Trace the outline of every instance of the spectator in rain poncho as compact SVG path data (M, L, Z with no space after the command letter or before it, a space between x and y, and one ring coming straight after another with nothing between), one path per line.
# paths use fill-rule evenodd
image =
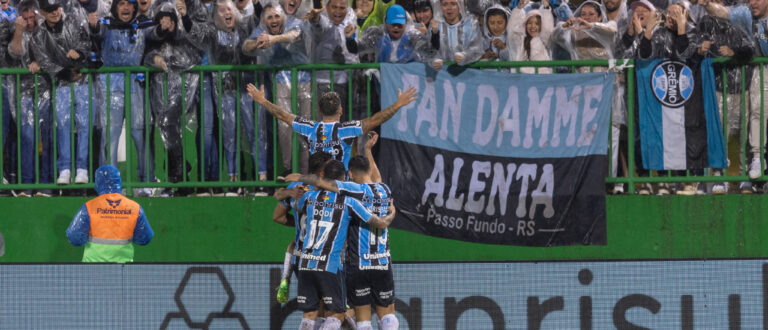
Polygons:
M499 4L485 10L483 18L484 22L483 27L484 37L483 48L485 52L480 59L494 61L512 61L516 54L513 53L513 46L510 42L510 35L508 32L508 26L510 22L511 11L503 9Z
M264 8L260 25L251 34L249 38L243 45L243 50L245 54L258 57L260 63L278 67L299 65L308 63L307 46L304 39L305 35L302 31L302 21L292 16L287 16L281 6L273 4L267 4ZM298 115L310 119L312 108L310 74L305 71L298 71L297 77ZM292 80L291 71L278 71L275 77L277 85L277 105L284 109L291 109L291 94ZM282 162L285 169L292 169L292 128L283 122L278 122L278 129L279 142L282 152ZM303 143L300 162L302 169L306 167L308 156L308 147ZM291 5L292 12L296 13L301 0L287 0ZM260 132L264 131L262 126Z
M554 27L552 16L547 12L550 3L546 0L542 1L542 8L545 14L540 11L535 9L528 12L527 14L521 9L525 7L527 0L521 0L516 8L512 12L510 20L511 24L508 24L508 32L511 40L510 44L514 47L515 61L547 61L551 60L550 49L550 40ZM546 67L542 67L537 70L531 67L523 67L516 70L521 73L552 73L551 68Z
M614 41L617 34L617 23L607 19L605 7L594 1L589 0L582 3L576 11L574 16L566 21L558 23L552 37L553 41L569 52L571 59L576 60L602 59L607 60L614 58ZM618 152L620 132L620 126L623 122L623 108L613 108L612 113L612 147L611 176L616 177L618 166ZM603 66L589 67L577 67L578 72L584 73L592 71L597 72L604 72L609 69ZM614 83L614 91L618 90L619 82ZM617 93L615 93L614 99L623 97ZM614 100L613 105L622 104L621 102Z
M433 8L435 12L435 17L439 24L438 30L440 42L437 58L432 60L432 67L438 70L441 68L444 61L454 61L460 65L466 65L478 61L483 54L483 39L481 30L479 24L473 15L467 12L463 0L439 0L439 6Z
M309 31L313 47L311 54L311 63L346 64L359 63L358 55L349 52L345 46L345 36L344 29L348 26L356 26L356 14L347 4L347 0L327 0L324 9L312 9L307 15L308 20L305 28ZM348 84L349 78L346 70L333 71L333 89L342 101L343 114L348 114ZM322 95L331 90L331 72L325 70L316 72L317 90L317 95ZM364 115L362 109L356 108L353 112L353 118L360 118Z
M639 0L631 4L633 16L628 29L622 41L626 49L630 49L629 56L642 58L688 57L694 55L696 48L690 40L695 40L693 34L695 30L693 25L688 19L686 6L681 3L669 5L666 22L662 22L656 13L655 8L646 0Z
M88 174L89 132L91 125L91 119L89 115L89 94L87 77L78 71L87 65L91 42L85 27L63 14L59 0L40 0L40 9L45 19L43 24L34 32L31 42L32 55L42 69L56 80L55 90L56 132L58 156L57 165L59 172L57 183L66 184L70 183L72 166L70 144L70 123L74 120L75 132L75 164L76 171L75 183L85 183L89 181ZM74 107L74 113L69 110Z
M7 20L11 22L15 22L16 18L18 17L18 14L17 9L10 5L10 0L0 0L0 21L5 20Z
M42 155L39 165L40 172L39 177L39 183L49 183L53 182L52 117L50 99L50 80L44 76L21 75L18 90L13 90L9 95L14 95L18 91L21 97L18 112L21 123L21 139L20 143L21 153L21 183L35 183L35 158L37 153L36 136L39 136L39 141L43 149ZM33 75L40 70L40 66L36 61L30 49L31 39L38 29L42 19L37 13L37 3L33 0L25 0L19 4L19 15L14 22L15 26L13 37L7 47L11 67L19 67L28 68ZM40 190L38 194L50 197L50 191ZM21 193L30 197L31 191L25 191ZM14 107L16 102L14 97Z
M749 84L749 97L748 128L749 153L752 157L748 169L748 175L750 179L756 179L764 175L763 156L760 149L764 147L767 135L765 129L768 116L764 110L764 100L768 100L768 75L765 71L768 67L753 66L751 80ZM698 4L704 7L710 15L730 20L732 24L751 36L752 43L755 50L755 56L763 57L768 56L768 38L766 38L768 17L768 1L752 1L748 4L726 7L713 1L699 0ZM751 186L742 188L742 192L753 191Z
M362 52L368 50L373 50L377 57L376 61L380 63L405 63L417 61L422 62L426 60L429 47L427 37L415 30L409 20L403 7L396 4L388 9L385 21L387 23L377 26L372 26L363 32L362 35L355 39L355 29L349 29L346 34L347 38L346 46L349 51L353 53Z
M741 129L741 86L742 76L741 65L747 63L752 58L754 51L752 42L746 33L732 24L726 19L707 15L700 18L698 22L695 34L697 38L695 43L698 47L697 54L706 57L731 57L733 62L729 63L717 63L713 64L719 109L722 123L727 127L727 135L731 137L729 141L732 145L727 149L733 153L728 158L733 159L739 159L739 133ZM728 192L727 183L716 183L712 188L712 194L723 194ZM746 192L752 192L750 182L743 182L740 188ZM745 70L746 75L744 81L751 81L752 70ZM722 174L722 170L716 170L716 175ZM726 105L723 104L723 97L726 97ZM723 106L727 106L727 111L723 111ZM723 78L723 69L727 74ZM740 170L745 166L738 166ZM738 160L734 164L739 165ZM723 81L725 77L725 86Z
M259 126L258 153L256 149L254 107L253 102L245 90L246 84L254 81L243 75L238 78L238 72L224 71L213 76L214 98L222 101L218 105L221 116L222 130L222 140L228 175L230 181L238 181L237 140L237 135L245 133L250 147L248 151L252 154L254 165L259 155L258 174L266 174L266 130L264 124L266 120L263 113L258 121ZM229 64L233 65L248 64L249 59L242 53L242 46L254 28L252 20L243 19L231 0L218 0L213 7L213 22L193 22L189 34L188 40L197 47L209 54L209 62L213 65ZM238 116L244 130L238 128ZM238 89L240 93L240 100L236 99Z
M2 134L0 134L0 142L5 150L11 149L15 149L13 145L16 143L13 134L9 134L14 127L13 123L16 111L10 101L14 94L15 78L11 75L6 75L2 81L0 81L1 88L0 94L2 97L2 114ZM9 66L7 55L7 46L14 29L15 20L11 21L0 17L0 64L3 68ZM11 156L8 160L12 166L14 161L12 157L15 153L11 152L4 152ZM6 168L5 172L14 176L15 170ZM4 173L0 173L0 177L4 178L0 182L5 182ZM5 154L0 154L0 157L5 157ZM9 136L12 141L7 141Z
M99 74L103 95L108 101L103 105L98 107L98 124L102 128L100 164L117 165L117 150L125 116L126 94L130 96L130 131L136 150L137 157L138 181L145 182L154 180L154 160L148 146L149 142L145 139L146 129L149 124L149 108L145 106L144 93L145 73L134 73L128 78L130 89L125 85L125 77L123 73ZM104 66L141 66L147 39L157 35L154 30L158 28L149 20L140 21L136 18L138 7L136 0L114 0L110 10L111 15L92 26L94 36L101 40L101 58ZM150 189L138 189L137 196L146 196L150 194Z
M99 196L83 204L72 220L66 231L66 235L70 243L75 246L85 245L82 262L115 262L119 263L132 262L134 257L134 244L143 245L150 243L154 233L141 206L121 194L122 184L120 174L117 168L111 165L105 165L98 168L94 173L95 181L95 189Z
M166 2L156 6L154 21L161 27L155 30L156 38L159 42L154 49L148 50L144 58L144 64L148 66L162 69L165 73L151 73L150 78L150 103L154 117L165 147L168 153L168 181L173 182L182 182L183 176L182 121L182 115L187 112L187 119L194 123L194 112L190 113L190 106L194 93L188 92L198 87L199 75L193 74L186 75L182 86L182 73L200 62L199 52L189 42L186 35L181 29L176 11L172 3ZM179 194L189 193L188 189L181 188ZM172 191L166 190L161 195L173 195ZM181 93L187 91L186 95Z

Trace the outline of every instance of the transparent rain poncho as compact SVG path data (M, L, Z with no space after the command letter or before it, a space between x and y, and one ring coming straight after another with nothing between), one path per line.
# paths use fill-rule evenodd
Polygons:
M511 16L511 11L504 8L499 5L493 5L486 9L483 18L483 38L484 36L483 46L484 52L492 52L496 54L496 58L489 59L487 60L500 61L513 61L516 56L515 50L512 43L511 36L509 32L509 25L514 23ZM502 35L496 36L491 33L488 26L489 18L492 13L499 12L499 11L505 15L507 27ZM506 46L505 48L501 49L493 45L495 39L501 40Z
M457 0L460 14L460 19L458 23L451 25L446 23L439 0L433 1L433 14L434 18L439 24L440 46L435 58L445 61L455 61L454 56L457 52L464 56L463 60L457 63L460 65L467 65L478 61L484 52L482 32L479 23L472 14L467 11L464 0ZM429 32L431 36L431 28Z
M57 78L57 86L67 85L71 83L80 84L87 82L87 76L83 76L76 79L76 74L82 68L87 67L88 55L90 51L90 41L88 33L83 26L71 19L67 15L62 13L61 20L52 28L48 28L43 21L32 37L31 48L34 57L42 69L52 76ZM70 49L79 53L79 58L75 60L66 56Z
M727 127L729 132L737 132L740 128L740 122L741 109L737 106L741 103L742 81L742 73L741 66L749 61L754 54L753 44L750 36L737 27L731 24L729 20L710 16L704 16L698 22L695 35L697 39L693 42L699 49L704 41L708 41L712 43L708 51L701 55L705 57L723 57L719 50L721 46L728 46L734 53L731 62L713 64L716 79L715 83L717 92L722 93L725 87L726 102L728 109ZM746 67L744 80L748 85L752 78L752 67ZM760 103L759 93L751 101ZM749 86L744 86L744 91L749 90ZM723 69L725 69L725 83L723 77ZM717 105L722 109L722 102Z
M176 29L172 32L161 32L158 28L155 38L162 41L152 49L148 50L144 58L145 65L159 69L155 61L157 55L165 61L167 68L165 73L151 73L150 102L156 123L161 132L161 136L166 149L181 149L181 125L182 115L186 113L187 125L193 131L197 124L195 112L192 106L195 93L191 92L199 86L199 75L183 73L187 70L200 63L200 54L189 41L183 31L175 9L172 3L166 2L159 6L155 17L157 21L164 16L168 16L176 21ZM182 78L184 74L184 82L182 85ZM182 110L182 101L184 106Z
M44 75L38 75L36 80L34 75L30 74L25 74L20 76L20 86L16 87L16 79L15 75L9 75L4 78L3 85L8 88L11 108L15 116L17 105L17 99L16 92L20 92L21 98L28 98L33 100L37 95L37 105L38 109L42 107L44 102L49 102L51 98L50 79ZM33 61L32 54L30 48L33 36L35 32L24 31L22 35L21 44L21 54L17 54L12 51L10 41L6 48L8 56L8 67L17 67L28 68ZM24 115L24 120L26 124L32 126L34 123L34 111L30 111ZM48 119L51 120L50 116L39 116L40 124L46 124L41 121Z
M319 21L315 24L307 20L305 28L310 32L313 47L311 53L312 63L321 63L340 64L359 63L358 55L350 53L345 46L346 38L344 32L344 28L349 25L356 25L356 16L352 8L347 8L347 14L341 23L337 25L332 22L328 15L327 11L323 11L320 15ZM334 71L334 83L343 84L348 81L347 71ZM317 71L316 80L321 83L330 83L330 72L326 70ZM326 5L331 1L327 0Z
M212 8L213 20L206 22L193 22L187 38L191 44L208 55L209 65L234 65L249 64L251 60L242 53L242 45L248 38L256 23L250 16L243 18L230 1L229 14L223 14L220 9L226 9L217 1ZM236 175L235 161L237 126L237 116L240 115L240 121L250 132L253 125L253 101L247 96L246 87L248 83L254 83L253 74L243 74L237 71L217 71L212 74L213 102L219 106L222 125L222 139L227 161L229 175ZM227 27L227 18L233 25L232 29ZM245 139L249 145L253 144L252 139ZM236 99L238 89L240 93L241 100ZM237 102L242 102L238 113Z
M274 11L283 17L283 23L278 34L288 37L288 42L282 43L276 43L266 48L255 48L250 51L243 50L247 55L257 57L259 63L277 67L300 65L308 63L308 36L302 28L303 24L302 20L286 14L282 6L274 6ZM306 118L311 118L312 105L311 74L306 71L297 71L296 81L299 86L293 86L291 70L283 70L275 73L275 103L284 110L291 111L292 105L291 93L294 88L297 92L298 110L297 115ZM284 168L291 168L292 155L291 151L293 129L287 124L278 120L278 136L281 149L285 151L281 153ZM262 13L261 24L251 34L248 41L255 40L263 34L273 35L267 25L267 15L273 11L267 9L268 5ZM303 6L307 4L311 5L311 1L305 1L299 4L298 0L290 0L292 4ZM306 152L302 152L301 166L306 168ZM296 12L302 11L300 6ZM303 149L307 149L306 144Z
M364 31L356 40L357 48L359 53L371 51L376 55L376 62L383 63L397 63L420 62L426 62L430 56L431 46L429 42L428 36L422 34L414 28L412 20L408 17L405 24L403 34L399 40L392 40L385 24L370 27ZM393 58L397 60L392 61Z
M590 28L585 28L577 26L564 27L567 22L559 22L554 30L552 37L552 41L557 43L569 52L572 60L601 59L614 59L614 39L617 32L616 22L612 21L608 21L605 15L605 8L600 4L592 0L588 0L581 4L575 12L573 17L577 18L581 16L581 12L585 6L590 6L597 7L601 17L599 22L592 23Z

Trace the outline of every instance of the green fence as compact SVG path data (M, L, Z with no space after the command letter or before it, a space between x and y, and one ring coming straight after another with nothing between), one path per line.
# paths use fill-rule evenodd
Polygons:
M240 99L248 83L271 86L271 98L275 101L277 89L289 85L291 112L297 113L301 102L300 83L311 84L311 114L315 117L319 90L318 75L329 71L330 89L346 92L346 116L351 119L358 119L378 110L376 83L372 76L363 72L380 67L377 63L344 65L319 64L280 68L259 65L239 66L197 66L181 75L181 116L182 179L169 182L169 154L153 121L152 94L162 89L162 105L167 106L171 99L169 88L169 73L145 67L107 67L82 71L87 76L89 129L88 170L91 175L100 162L96 157L98 152L110 153L110 143L103 151L95 141L94 118L103 102L104 111L111 113L111 97L112 74L123 74L124 96L126 162L119 164L123 172L124 186L129 195L133 193L131 188L232 187L282 186L276 175L286 170L281 161L282 151L278 139L278 124L274 119L263 124L271 126L271 135L264 141L273 152L267 154L256 149L252 157L244 157L251 153L245 146L258 143L260 116L253 115L254 140L244 144L243 119L243 111L259 112L255 103L252 109L242 109ZM735 153L733 169L720 175L708 170L702 174L662 172L638 177L635 159L636 103L633 62L620 60L615 63L604 60L534 62L477 62L470 67L488 70L506 70L529 67L537 73L604 71L618 67L626 79L626 139L619 148L624 156L614 165L609 151L609 169L619 165L627 175L606 178L606 183L627 183L629 192L634 193L636 183L655 182L737 182L750 180L746 175L747 157L748 106L750 83L744 76L752 69L759 78L760 90L764 90L764 64L768 63L768 58L758 58L749 64L737 66L741 71L741 131L734 146L726 144L730 154ZM48 161L53 173L53 180L46 183L41 178L42 160L40 146L42 142L39 100L46 97L45 91L38 90L38 82L48 78L40 73L31 75L27 69L2 68L0 73L5 89L3 96L10 103L0 102L2 113L12 103L15 115L11 123L3 123L8 118L0 117L0 124L12 126L9 131L15 130L15 136L0 136L0 174L17 174L15 182L0 185L0 189L56 189L91 188L93 183L58 185L56 126L52 124L51 143L52 155ZM218 180L210 181L203 172L204 156L198 149L205 145L205 134L196 134L204 129L204 102L207 97L214 97L214 108L218 122L214 135L217 140L219 173ZM227 91L235 92L235 158L237 182L231 182L227 173L222 123L222 94ZM34 164L22 164L22 122L19 115L22 104L22 79L33 79ZM138 159L131 135L133 111L144 111L144 140L147 153L153 148L155 175L160 181L138 182ZM70 168L75 170L75 101L70 103ZM132 79L137 79L136 75L143 75L143 107L131 104ZM292 134L291 171L298 171L301 152L296 134ZM273 159L267 166L272 174L265 180L257 180L257 163L265 157ZM760 93L760 142L764 140L764 93ZM34 183L19 183L23 171L34 171ZM212 91L205 94L203 82L206 76L210 78ZM347 82L340 85L334 83L342 73L348 76ZM51 89L51 109L56 105L56 89ZM723 89L727 89L726 70L722 68ZM721 108L728 108L727 97L723 97ZM104 127L110 127L111 116L106 116ZM75 100L75 90L69 87L70 99ZM109 141L112 137L107 128L103 138ZM51 110L51 122L55 123L56 110ZM234 76L233 87L231 79L222 78L226 73ZM723 133L728 142L727 126L723 124ZM106 86L102 86L100 75L106 76ZM723 111L723 123L727 122L728 111ZM765 168L765 158L761 156L761 169ZM198 94L197 101L185 95ZM760 143L760 155L764 155L764 145ZM300 82L301 77L308 77L310 82ZM717 59L716 63L726 63L728 59ZM279 81L278 75L290 80ZM162 81L159 86L153 80ZM766 180L763 174L758 180Z

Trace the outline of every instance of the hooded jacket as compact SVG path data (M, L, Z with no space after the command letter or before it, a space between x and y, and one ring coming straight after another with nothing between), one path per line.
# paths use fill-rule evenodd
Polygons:
M385 19L386 13L389 7L395 4L394 0L385 1L383 0L374 0L372 9L368 16L364 19L362 24L359 24L361 19L357 19L359 33L362 33L370 27L379 26L385 23ZM349 7L352 7L356 0L349 0Z
M700 19L697 26L695 35L697 39L693 43L699 47L705 40L714 43L702 57L722 57L719 51L720 46L727 46L735 52L731 59L736 63L714 63L713 65L716 78L715 82L717 91L723 91L723 81L722 77L723 69L726 69L726 75L727 93L732 94L737 94L741 93L741 65L751 60L755 53L755 48L750 36L745 33L726 19L709 16L705 16ZM746 75L745 81L750 83L753 70L745 70Z
M552 15L547 12L543 14L538 10L532 10L526 14L520 8L515 8L512 12L510 21L516 23L508 24L508 31L512 40L511 44L515 47L516 61L547 61L551 60L550 49L550 39L554 28ZM540 17L541 22L541 26L539 34L530 40L530 51L526 52L524 43L527 35L526 28L527 22L535 16ZM522 73L536 73L535 68L525 67L518 70ZM538 73L551 73L551 68L539 68Z
M446 22L439 4L433 6L434 19L439 22L439 28L440 46L437 54L438 58L447 61L454 61L454 53L460 53L464 55L464 59L458 65L466 65L478 61L484 52L482 32L478 23L474 16L467 11L463 0L458 0L459 10L461 17L458 23L451 25ZM432 33L429 29L430 37Z
M87 76L83 75L77 81L72 81L76 72L87 66L91 49L91 42L86 28L62 12L60 21L51 28L45 21L37 28L32 38L31 49L34 57L42 69L52 77L56 77L59 87L70 83L81 84L87 82ZM79 53L79 57L76 61L66 56L70 49Z
M601 21L593 23L591 28L577 30L571 27L565 28L563 26L566 22L559 22L552 35L552 40L560 45L569 52L572 60L603 59L614 59L614 39L617 33L616 22L607 20L604 6L592 0L588 0L581 4L575 12L574 17L580 17L581 12L585 5L594 5L598 7L601 14Z
M510 24L516 24L511 19L511 11L504 8L499 5L494 5L485 10L483 17L483 38L484 36L483 47L483 51L491 51L497 54L496 61L510 61L514 60L516 54L512 42L510 33L508 28ZM488 27L489 15L494 8L502 11L506 18L507 28L501 36L493 36ZM497 39L500 40L506 44L506 48L502 49L498 49L492 45L493 41Z
M82 262L114 262L121 263L133 261L134 251L132 243L145 245L150 242L154 234L142 208L135 202L120 194L121 190L121 180L119 171L113 165L105 165L98 168L94 173L95 181L95 188L99 196L83 204L73 219L66 231L66 235L71 244L75 246L85 245Z

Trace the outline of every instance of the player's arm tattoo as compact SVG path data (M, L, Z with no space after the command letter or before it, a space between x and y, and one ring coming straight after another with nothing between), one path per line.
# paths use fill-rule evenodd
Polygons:
M377 127L391 118L399 111L401 107L396 103L385 109L379 112L368 118L362 119L362 129L364 133L366 133L371 130Z
M314 174L307 174L301 176L299 180L300 181L308 185L317 187L326 190L338 193L339 189L337 184L335 180L329 180L321 178Z
M293 114L287 111L275 104L269 101L264 101L266 102L260 103L268 112L279 120L283 121L289 125L292 125L293 121L296 116Z
M290 190L289 190L286 188L279 188L273 195L273 196L276 200L281 201L290 198Z

